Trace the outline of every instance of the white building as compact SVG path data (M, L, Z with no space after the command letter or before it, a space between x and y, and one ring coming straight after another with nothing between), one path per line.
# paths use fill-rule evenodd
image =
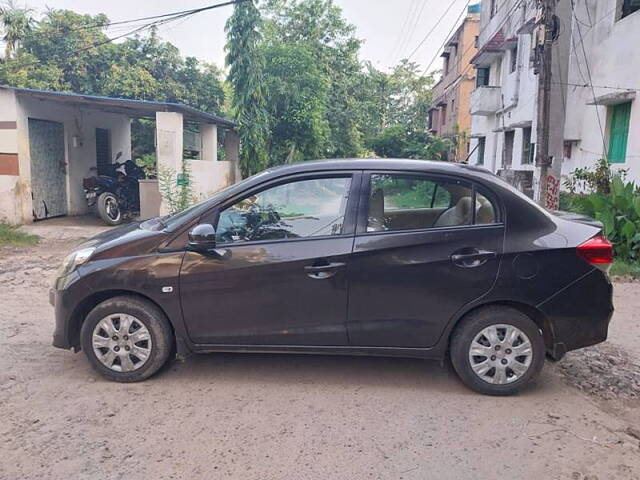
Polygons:
M483 0L482 5L478 47L479 51L472 61L476 69L476 87L471 96L472 132L471 149L475 151L470 160L470 164L480 165L494 172L509 178L524 191L533 194L534 153L532 145L535 141L535 125L537 93L537 76L533 71L531 27L536 13L533 3L519 0Z
M57 216L86 214L88 210L82 179L93 175L107 163L111 163L118 152L122 152L121 162L131 158L131 117L156 119L156 157L159 168L179 172L182 168L185 137L183 131L185 123L199 126L198 145L189 147L199 152L198 159L188 160L195 194L204 197L236 181L239 177L237 166L239 144L233 122L178 104L103 97L16 88L0 85L0 221L23 223ZM225 161L218 161L218 129L225 130Z
M576 168L593 166L598 159L606 155L612 164L629 170L629 178L640 184L640 136L629 134L640 131L640 106L634 101L640 85L640 0L559 0L556 7L557 23L553 51L549 154L553 158L552 185L559 187L563 179ZM537 191L537 172L535 164L537 130L538 76L535 71L536 45L535 37L536 3L524 0L483 0L478 45L479 51L473 61L477 71L477 84L471 98L472 132L471 150L476 149L470 160L471 164L481 165L503 176L531 196Z
M562 170L563 175L570 174L575 168L593 166L596 161L606 155L612 166L629 170L629 179L640 185L640 102L635 100L640 91L640 0L576 0L572 26L572 41L568 71L567 113L565 127L565 157Z

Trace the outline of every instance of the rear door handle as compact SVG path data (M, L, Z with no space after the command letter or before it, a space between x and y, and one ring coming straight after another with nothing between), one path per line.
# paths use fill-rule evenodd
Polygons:
M337 262L320 265L304 266L305 273L310 277L316 279L322 279L329 278L335 275L337 271L345 267L347 263Z
M472 268L480 266L487 262L489 260L497 256L496 252L475 249L469 250L465 249L465 253L455 253L451 255L451 261L458 266L465 268Z

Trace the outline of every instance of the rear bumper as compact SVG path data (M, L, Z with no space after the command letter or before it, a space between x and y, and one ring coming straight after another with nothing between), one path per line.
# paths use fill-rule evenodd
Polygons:
M545 315L551 325L553 341L551 356L559 360L566 352L601 343L607 339L608 327L614 311L612 295L612 285L606 274L599 270L594 269L538 306L539 310Z

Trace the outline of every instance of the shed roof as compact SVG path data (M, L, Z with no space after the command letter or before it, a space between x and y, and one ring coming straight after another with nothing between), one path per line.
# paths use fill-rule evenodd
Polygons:
M0 88L13 90L20 95L38 99L54 101L63 104L96 108L105 112L116 113L137 117L153 117L156 112L174 112L183 114L185 120L201 123L215 124L228 128L235 128L234 122L215 115L204 112L184 104L179 103L129 99L113 97L89 95L14 87L0 84Z

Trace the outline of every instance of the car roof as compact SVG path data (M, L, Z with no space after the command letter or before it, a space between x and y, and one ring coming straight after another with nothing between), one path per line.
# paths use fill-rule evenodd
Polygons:
M331 159L308 161L287 165L273 167L265 171L263 177L272 174L279 176L285 174L333 170L407 170L437 173L459 174L488 176L493 177L492 173L485 169L464 164L441 161L406 159L374 158L349 158L345 159Z

